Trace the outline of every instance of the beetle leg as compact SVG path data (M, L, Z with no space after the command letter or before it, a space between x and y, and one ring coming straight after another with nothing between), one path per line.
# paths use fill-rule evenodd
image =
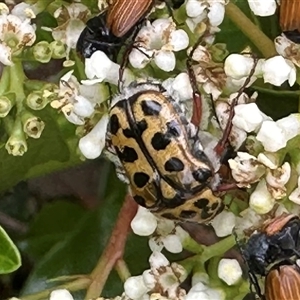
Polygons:
M230 104L229 115L228 120L221 139L219 141L215 148L215 152L220 156L224 156L223 155L227 145L229 136L232 129L232 120L234 116L235 112L234 111L235 106L238 104L238 100L250 82L252 75L253 77L258 60L255 56L254 58L253 67L250 72L249 76L248 76L243 85L238 92L237 96L233 99L231 105Z

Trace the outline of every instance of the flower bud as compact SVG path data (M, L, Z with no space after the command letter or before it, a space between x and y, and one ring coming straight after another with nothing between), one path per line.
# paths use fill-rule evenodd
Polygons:
M137 214L136 214L131 223L131 227L134 233L141 236L148 236L152 234L155 230L157 226L157 221L155 216L147 209L143 207L139 206Z
M14 94L10 94L8 95L4 95L0 96L0 118L6 117L8 113L9 113L15 102L15 96Z
M41 135L45 127L45 123L38 117L35 116L28 112L26 112L22 114L22 118L23 130L29 137L37 139L40 138Z
M34 91L28 95L26 99L26 103L28 107L34 110L40 110L44 108L49 102L47 98L43 97L43 95L41 91Z
M25 135L23 131L21 121L17 119L14 124L11 134L7 142L6 143L5 147L9 154L13 155L14 156L22 156L26 151L27 153L27 145Z
M64 289L57 289L59 290L55 290L51 292L49 300L73 300L73 298L71 294L68 290Z
M60 59L66 57L66 51L65 44L61 41L55 41L57 40L50 42L50 47L52 51L52 58L56 59Z
M236 284L242 277L242 270L237 260L235 259L226 259L224 258L220 260L218 267L218 277L222 280L228 285L230 286Z
M47 63L50 61L52 54L52 48L51 48L49 43L45 41L40 41L40 42L34 45L33 48L33 55L36 60L42 63Z

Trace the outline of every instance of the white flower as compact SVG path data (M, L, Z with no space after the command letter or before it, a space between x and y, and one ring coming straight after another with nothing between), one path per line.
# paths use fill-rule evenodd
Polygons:
M165 249L172 253L178 253L182 252L183 248L181 242L179 238L176 234L171 234L166 236L163 241Z
M136 276L128 278L125 282L124 285L124 290L126 295L131 299L136 300L140 299L144 294L148 292L148 288L146 287L144 283L143 276L139 275L141 276Z
M188 17L187 24L193 32L194 30L196 26L193 26L194 28L191 28L192 22L195 24L199 24L203 21L207 20L207 25L212 26L210 27L215 27L219 26L222 22L224 18L225 12L225 7L226 1L224 0L216 1L190 0L186 0L186 12Z
M225 300L226 296L225 292L220 289L214 289L207 286L201 282L199 282L192 287L185 298L185 300L213 300Z
M250 8L255 15L262 16L269 16L274 14L276 10L277 6L275 0L248 0L248 3Z
M161 251L165 247L169 252L174 253L178 253L182 252L183 248L182 243L185 239L189 237L189 236L181 227L177 226L175 228L175 224L173 221L165 219L157 219L157 227L155 232L149 240L149 246L152 251Z
M90 58L85 58L85 71L86 75L89 80L81 81L87 85L89 84L93 84L97 82L103 82L103 81L114 84L114 85L118 85L119 79L119 75L120 65L111 61L105 53L101 51L95 51ZM134 78L130 70L125 68L122 79L126 85L128 85Z
M295 137L300 134L300 114L298 113L294 113L296 114L292 114L284 118L278 120L276 123L284 132L286 139L289 140Z
M268 189L274 199L281 199L286 196L286 188L285 186L290 178L291 172L291 167L289 163L285 162L282 166L274 170L268 170L266 178Z
M164 295L167 296L167 299L177 299L181 296L183 296L184 291L180 288L180 284L185 280L187 276L187 272L180 264L174 263L170 264L163 254L159 252L154 252L150 257L149 261L151 266L151 273L154 277L156 281L155 285L152 279L148 277L147 281L147 286L155 286L154 292L163 292Z
M37 14L41 12L41 10L37 4L33 5L28 4L23 2L21 2L16 5L15 5L11 11L11 15L12 14L19 17L20 19L24 20L27 18L35 19L33 18L35 18Z
M60 41L67 45L67 61L68 59L68 54L71 49L76 49L76 44L82 31L85 27L85 23L90 13L89 9L84 5L80 3L71 3L71 4L59 7L54 13L54 17L59 21L59 26L53 29L44 28L52 31L52 35L55 40Z
M263 178L258 184L254 192L250 195L249 206L252 209L257 213L260 214L265 214L271 211L275 203L274 199L270 193L267 188L266 182Z
M264 119L264 116L259 109L255 103L251 103L247 104L241 104L234 107L235 114L232 120L232 124L239 128L244 130L249 133L255 131L259 128L262 123Z
M273 121L264 121L257 135L256 139L262 143L266 151L275 152L285 147L288 141L293 138L300 134L300 114L292 114L275 122Z
M83 119L90 117L94 112L94 108L96 104L93 100L94 100L94 94L91 93L91 91L99 91L99 89L96 85L93 87L89 87L89 91L87 96L80 93L88 90L81 88L75 76L72 75L73 71L70 71L63 76L60 80L59 88L58 93L58 100L54 100L51 102L51 106L57 109L61 109L68 121L74 124L79 125L83 125L86 121ZM102 97L98 93L98 100L100 103ZM92 99L87 99L89 95Z
M79 140L79 148L82 153L86 158L90 159L94 159L100 156L105 145L106 137L107 127L109 120L109 118L107 114L105 114L90 132Z
M236 259L228 259L224 258L220 260L218 267L218 277L222 280L228 285L230 286L236 284L242 277L242 273L243 273L239 263Z
M164 81L162 84L167 90L168 92L176 101L181 102L192 99L193 95L192 87L191 86L190 79L187 73L180 73L174 78L170 78Z
M259 153L257 159L257 160L263 164L268 168L272 170L276 169L278 167L279 161L279 156L275 153L269 153L265 152L267 153Z
M295 83L296 79L296 69L293 63L289 60L285 59L281 56L275 56L265 61L262 66L262 69L264 81L272 84L276 86L281 86L284 81L288 80L289 85L291 86Z
M71 294L68 290L64 289L57 289L59 290L55 290L51 292L49 300L73 300L73 298Z
M160 267L165 267L169 265L169 262L167 258L160 252L156 252L158 251L152 253L149 259L149 262L152 268L157 269L162 268Z
M226 59L224 63L224 70L226 75L234 79L238 80L249 76L252 69L253 69L255 60L251 57L239 54L230 54ZM255 70L254 75L259 75L261 72L261 66L263 61L261 58L257 63Z
M193 69L196 79L196 81L202 85L204 90L207 94L211 94L214 100L218 99L221 94L226 83L226 76L223 69L214 62L210 53L204 46L200 45L194 50L192 58L195 61L199 64L193 64ZM189 54L192 48L188 49Z
M141 236L148 236L152 234L155 230L157 226L157 220L155 216L147 209L143 207L139 206L137 213L131 222L131 227L134 233Z
M153 59L156 65L161 69L167 72L174 70L176 62L174 51L175 52L186 49L189 43L189 39L187 34L183 29L176 30L176 24L169 19L157 19L152 24L149 22L141 29L136 38L136 42L139 49L133 49L129 56L129 60L132 66L139 69L143 68Z
M285 147L287 142L287 138L284 131L276 122L267 120L263 122L261 127L256 136L257 140L261 142L263 144L264 148L266 151L275 152Z
M0 17L0 62L6 65L13 65L12 57L20 54L22 50L25 46L30 46L34 43L36 38L35 31L35 26L30 24L31 20L27 18L23 20L16 16L11 14L7 15L2 9Z
M251 155L246 152L238 152L236 157L234 159L230 159L228 162L230 167L232 171L232 175L235 180L238 184L239 187L250 187L250 183L251 184L258 181L265 173L265 168L261 163L257 161L256 157L255 157Z
M220 237L224 237L229 235L232 234L232 231L235 225L235 216L232 212L224 211L223 211L212 220L211 224L214 229L217 236Z
M289 59L290 60L298 67L300 67L300 45L296 43L293 42L289 39L283 34L279 36L274 40L276 51L285 58Z
M230 104L226 102L222 101L217 101L215 104L215 111L219 121L221 128L224 130L228 124L230 111ZM230 143L235 149L239 149L247 137L247 135L245 131L241 129L236 126L232 126L228 139Z

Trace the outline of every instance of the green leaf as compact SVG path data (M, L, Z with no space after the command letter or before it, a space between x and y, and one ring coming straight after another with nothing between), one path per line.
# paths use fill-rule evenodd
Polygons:
M78 221L85 215L86 211L82 208L75 204L60 200L58 200L43 207L43 208L31 225L28 234L27 239L20 243L20 248L31 256L36 259L40 258L50 250L51 248L62 240L76 228Z
M20 254L17 248L1 226L0 227L0 274L5 274L10 273L18 269L21 265L21 259Z
M107 185L110 188L104 194L104 200L101 206L95 211L86 211L83 213L74 207L69 211L66 205L57 220L49 215L47 224L44 233L49 234L53 242L49 249L36 264L23 289L22 294L24 295L33 293L57 286L57 282L49 282L46 280L64 275L85 274L90 273L95 266L101 254L107 243L124 199L126 188L116 177L113 171L111 176L107 177L109 181ZM31 232L28 243L33 242L30 238L34 235L41 235L43 229L34 228ZM47 214L45 210L40 217L36 220L36 224L42 224L41 218ZM63 223L63 215L65 215L65 220L66 224L60 226L55 222ZM55 208L49 208L47 212L52 211L51 216L55 213ZM79 294L78 299L83 299L82 294ZM46 250L42 245L40 249ZM47 242L49 248L50 243ZM31 249L34 246L30 245Z
M74 144L72 147L72 152L66 140L67 136L65 135L69 134L70 129L60 128L57 122L58 117L56 112L55 112L50 108L39 112L34 112L34 114L40 117L44 121L46 125L41 137L38 139L28 139L28 151L21 157L16 157L8 154L6 149L4 147L0 148L0 192L4 191L21 181L34 176L43 175L55 170L65 168L68 166L73 166L81 161L76 153L77 141L74 137L75 126L68 124L63 127L71 128L73 134Z

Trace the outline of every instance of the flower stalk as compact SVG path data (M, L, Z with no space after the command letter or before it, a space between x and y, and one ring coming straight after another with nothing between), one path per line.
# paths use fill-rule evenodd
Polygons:
M258 48L265 58L269 58L278 55L274 45L273 41L268 38L240 9L233 3L229 2L225 7L225 13L231 20L255 45Z

